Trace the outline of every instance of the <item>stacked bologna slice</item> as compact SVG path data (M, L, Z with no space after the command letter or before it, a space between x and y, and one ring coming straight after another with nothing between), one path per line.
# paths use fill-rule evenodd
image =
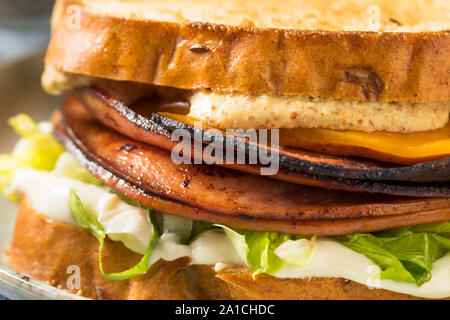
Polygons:
M164 212L193 219L223 224L238 228L259 231L274 231L302 235L341 235L360 232L369 232L428 223L448 221L450 213L450 187L448 182L450 171L450 157L408 166L401 166L362 159L324 155L291 148L287 150L281 147L270 151L279 153L279 171L272 175L260 176L262 164L237 164L237 155L234 163L227 163L225 158L220 164L194 164L194 152L190 152L193 161L183 164L175 164L171 153L180 141L171 137L176 129L185 129L192 137L208 135L208 129L196 128L183 115L155 112L163 108L160 104L161 98L146 99L145 106L141 103L136 107L128 106L96 87L82 88L66 99L61 110L62 117L57 121L55 133L69 151L76 155L77 160L103 181L140 203ZM229 139L234 139L231 144L243 152L251 150L240 137L229 137L224 130L223 149ZM258 148L274 148L259 144ZM203 137L203 149L207 144Z

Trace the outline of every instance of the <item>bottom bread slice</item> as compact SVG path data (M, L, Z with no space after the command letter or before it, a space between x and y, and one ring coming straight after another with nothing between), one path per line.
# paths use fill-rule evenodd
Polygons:
M99 270L98 259L98 242L89 232L79 227L60 223L50 219L32 209L24 198L20 203L11 248L7 253L12 267L17 271L61 289L86 297L96 299L275 299L289 300L294 299L419 299L412 296L379 289L370 289L364 285L340 278L283 279L263 274L253 279L251 272L244 268L230 268L216 271L214 266L202 265L190 265L189 258L182 258L169 262L161 260L154 264L145 275L122 281L113 281L103 278ZM124 270L136 264L141 257L123 246L121 242L106 240L103 252L103 262L106 272L115 272ZM80 279L79 283L73 281L73 270L79 270Z

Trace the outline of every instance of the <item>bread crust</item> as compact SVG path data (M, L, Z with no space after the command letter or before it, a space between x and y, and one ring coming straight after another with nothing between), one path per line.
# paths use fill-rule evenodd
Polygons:
M379 289L369 289L363 285L339 278L283 279L267 275L258 275L255 281L247 269L226 269L216 272L213 267L199 265L189 266L189 260L184 258L169 262L159 261L144 275L126 281L112 281L102 278L98 268L98 242L88 231L78 227L59 223L46 217L32 209L24 198L20 203L11 249L8 253L11 264L17 271L67 291L94 299L283 299L403 299L419 299L412 296ZM109 272L120 271L133 265L139 260L139 256L125 248L121 243L107 240L103 250L104 265ZM67 289L67 279L71 276L67 272L67 268L72 265L80 266L81 273L81 289Z
M180 23L149 20L136 20L95 14L81 9L79 26L73 26L73 12L66 9L79 1L60 0L54 13L53 22L53 33L45 59L46 63L61 71L117 80L123 80L188 89L210 89L214 91L229 92L233 91L254 94L287 95L305 95L338 99L366 101L444 101L450 99L450 31L411 33L389 32L381 33L364 31L360 32L256 28L199 23L190 21Z

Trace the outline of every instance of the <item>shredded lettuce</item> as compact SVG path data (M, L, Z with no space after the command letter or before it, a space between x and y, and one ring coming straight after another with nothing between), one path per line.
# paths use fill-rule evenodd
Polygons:
M55 174L81 181L87 183L97 185L102 185L102 183L79 164L64 148L54 137L51 133L51 125L46 123L46 125L39 125L32 120L28 115L20 114L11 118L8 123L11 125L15 132L22 137L15 146L11 154L0 154L0 192L8 197L7 190L14 176L15 171L22 168L29 168L44 171L51 171ZM10 198L12 201L17 199Z
M83 167L82 167L70 153L66 151L60 155L56 163L54 168L53 173L59 175L69 178L84 182L85 183L101 186L104 184L101 181L91 174Z
M336 241L355 251L365 255L381 268L380 278L402 282L413 283L419 286L430 280L433 262L441 258L450 251L450 221L438 223L400 228L374 233L346 235L332 238ZM295 265L300 267L306 264L313 250L315 236L311 239L274 232L257 232L235 229L224 226L216 225L224 230L240 256L252 270L254 275L261 273L274 274L285 264Z
M40 129L38 125L26 114L21 114L9 119L9 123L17 134L21 135L21 138L16 145L11 154L0 154L0 191L6 196L7 189L13 178L15 171L20 168L30 168L40 170L49 171L53 170L58 158L64 151L64 149L51 134Z
M293 235L274 232L259 232L234 229L220 225L215 225L222 228L230 240L240 256L253 271L253 277L261 273L274 274L281 269L284 264L303 265L307 262L312 250L314 240L302 239Z
M28 116L24 114L19 114L9 120L9 123L13 128L22 138L16 145L12 153L13 158L19 167L33 168L38 170L51 171L54 167L57 160L64 149L50 133L42 131L34 121Z
M155 210L153 215L156 226L161 234L168 233L175 234L178 238L181 244L189 245L196 240L203 234L208 231L213 230L219 232L223 232L222 228L215 227L210 223L206 222L193 220L179 216L168 214ZM133 201L125 197L124 200L131 205L140 205L132 202ZM113 192L117 194L117 191L111 191Z
M14 172L17 167L17 165L12 155L10 154L0 154L0 192L5 195L6 195L8 186L9 186L13 178Z
M247 258L252 267L254 276L261 273L273 274L280 270L284 263L284 262L274 251L283 243L288 240L292 239L292 236L285 234L273 232L255 232L247 231L245 233L247 242L249 247L249 251Z
M69 196L69 206L72 214L79 226L89 231L99 242L99 266L102 276L107 279L117 281L129 279L146 273L151 266L150 261L150 255L157 242L159 233L152 223L153 230L152 239L146 252L138 264L132 268L118 273L106 273L104 270L102 260L102 251L106 235L103 226L99 223L97 219L90 215L85 209L80 199L77 195L75 190L71 189Z
M314 244L316 237L314 237L310 240L306 239L288 240L283 243L274 251L276 255L282 259L285 263L301 267L305 266L308 261L311 254L313 250Z
M177 216L165 214L164 213L162 221L163 228L163 233L172 233L177 235L180 241L180 242L184 244L188 242L191 237L193 225L193 220Z
M380 278L403 282L414 283L419 286L431 279L432 263L442 257L450 251L450 239L444 235L449 235L449 222L444 222L411 227L399 228L372 234L356 234L334 237L335 240L355 251L363 254L376 263L381 269Z
M238 254L244 262L248 265L250 264L247 257L250 250L246 240L246 237L243 231L238 231L228 227L220 225L215 225L222 228L227 236L230 240L236 250Z

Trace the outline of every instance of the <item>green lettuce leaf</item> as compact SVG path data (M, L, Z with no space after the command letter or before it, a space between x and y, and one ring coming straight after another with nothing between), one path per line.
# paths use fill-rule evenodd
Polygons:
M102 251L106 234L102 225L92 216L88 214L83 205L75 190L71 189L69 196L69 207L74 218L79 225L81 227L88 230L99 242L99 267L102 274L106 279L118 281L132 278L146 273L150 266L150 255L158 240L158 232L152 223L153 231L152 240L146 252L138 264L132 268L118 273L106 273L104 270L102 260Z
M435 233L426 233L424 232L414 233L414 230L433 230L441 230L442 226L426 226L397 229L375 235L371 234L356 234L337 237L334 237L335 240L355 251L363 254L376 263L382 270L380 276L381 279L388 279L400 282L416 283L419 286L428 281L431 277L432 263L446 254L450 249L450 239L446 238Z
M273 274L280 270L284 263L284 262L274 251L285 241L293 239L293 236L285 234L273 232L258 232L246 231L246 237L250 250L247 257L255 275L262 273Z
M422 232L429 233L434 233L450 238L450 221L444 221L446 222L441 222L414 226L397 228L373 233L375 235L381 237L395 237L399 236L404 235L409 232L418 233Z
M435 223L422 225L414 226L408 229L412 232L421 232L434 233L445 236L445 237L450 238L450 221L446 221L446 222Z
M246 240L246 237L244 233L246 231L236 230L225 226L219 225L214 225L222 228L227 236L230 240L236 250L238 254L244 262L248 265L250 264L247 258L250 250Z
M162 227L163 233L173 233L177 235L181 243L185 244L188 243L192 233L193 225L193 221L194 220L174 215L164 214L162 220Z
M274 274L280 270L285 263L297 265L303 265L307 260L312 251L312 246L308 250L304 250L300 253L297 241L311 241L306 239L301 239L293 235L274 232L258 232L235 229L220 225L214 225L223 229L237 251L239 255L247 265L253 272L253 277L261 273ZM279 249L282 245L288 243L291 245L286 248ZM297 243L294 247L292 243Z
M301 267L306 265L313 250L314 244L316 237L314 237L310 240L306 239L288 240L284 242L274 251L277 256L287 263L293 265Z
M219 233L224 233L223 229L218 227L213 224L208 222L200 221L193 220L192 225L191 235L186 244L191 244L204 234L206 232L212 230Z

